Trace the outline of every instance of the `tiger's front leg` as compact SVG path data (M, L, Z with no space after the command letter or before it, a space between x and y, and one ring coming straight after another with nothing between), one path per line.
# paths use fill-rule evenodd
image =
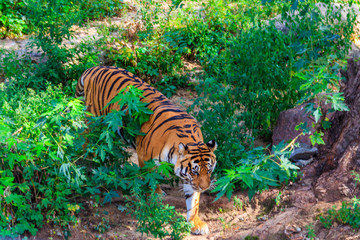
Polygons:
M200 196L200 192L195 192L192 188L190 184L184 184L184 189L186 202L187 210L187 221L194 224L194 227L190 231L194 234L200 235L204 235L209 233L209 229L206 223L200 220L199 215L198 217L199 210Z

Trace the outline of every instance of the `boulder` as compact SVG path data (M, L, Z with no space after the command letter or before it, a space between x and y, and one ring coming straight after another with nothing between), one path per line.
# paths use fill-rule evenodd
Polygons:
M295 131L295 127L302 122L306 122L308 127L311 126L314 121L313 119L309 118L307 113L305 113L305 109L306 103L298 106L294 108L281 112L278 119L275 127L273 131L272 142L273 145L277 145L282 141L286 141L294 139L297 136L302 132L301 130ZM297 141L298 142L306 144L311 146L311 142L308 136L300 136ZM315 131L312 127L311 132Z

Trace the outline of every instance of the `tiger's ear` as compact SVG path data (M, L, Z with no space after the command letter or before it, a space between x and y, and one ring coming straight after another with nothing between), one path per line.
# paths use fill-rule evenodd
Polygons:
M180 143L179 144L179 153L181 156L185 156L187 154L188 150L188 146L186 144Z
M211 151L215 151L217 148L217 144L215 140L211 140L205 144L210 148Z

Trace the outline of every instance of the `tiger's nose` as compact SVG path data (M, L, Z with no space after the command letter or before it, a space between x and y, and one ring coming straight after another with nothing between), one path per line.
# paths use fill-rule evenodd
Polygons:
M208 179L203 179L199 185L199 186L201 190L205 190L209 188L210 186L210 182L211 184L210 178Z

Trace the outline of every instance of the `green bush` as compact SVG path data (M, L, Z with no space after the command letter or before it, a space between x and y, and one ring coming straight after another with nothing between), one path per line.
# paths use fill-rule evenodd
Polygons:
M90 0L86 1L76 1L79 6L79 8L81 11L82 19L87 20L92 20L103 19L107 17L112 17L118 15L119 15L126 6L123 1L119 0Z
M205 64L209 58L216 57L226 44L228 38L238 31L239 26L238 24L241 19L241 16L237 10L237 8L228 7L227 1L210 1L207 3L202 3L200 10L194 10L193 6L180 10L179 17L175 18L176 22L173 21L172 25L167 33L164 35L172 45L177 45L180 51L186 54L188 58L194 58Z
M180 72L183 66L183 62L181 58L181 54L175 54L176 49L172 48L167 44L162 41L147 40L149 41L140 42L138 46L134 46L133 49L125 46L120 48L103 46L106 57L106 65L112 65L126 69L129 71L134 73L145 81L154 83L162 79L164 75L173 76ZM120 42L122 41L118 40L116 41Z
M130 210L131 215L138 220L137 226L138 225L137 231L148 234L151 233L154 237L162 239L167 236L171 236L170 237L175 240L182 239L187 235L189 235L191 230L191 226L186 220L183 216L176 212L174 207L167 205L163 205L161 197L157 194L152 193L150 196L147 196L143 190L138 188L134 188L132 192L133 192L132 196L135 197L135 201L133 200L128 202L127 206ZM167 228L167 225L170 225L170 228Z
M254 136L269 136L279 113L296 105L300 99L304 101L303 96L307 96L306 100L313 98L322 91L330 90L325 84L319 85L313 84L310 89L301 87L310 77L300 78L298 73L308 74L314 72L316 68L329 65L327 59L334 55L343 58L349 49L353 23L355 15L350 10L347 21L342 21L339 12L330 12L331 7L326 4L328 10L324 17L312 1L303 1L296 6L284 4L282 15L286 26L290 31L286 34L275 28L275 19L267 22L259 21L246 29L241 31L227 43L226 48L218 57L211 59L206 69L207 73L218 82L233 86L231 94L238 105L238 110L242 109L241 119ZM324 68L333 78L340 65L335 65L331 68ZM328 83L336 87L338 81L336 77L334 82L329 79ZM300 11L296 16L294 10Z
M18 36L22 34L22 33L26 33L28 29L28 27L26 23L25 18L22 14L22 12L24 8L24 3L20 0L4 0L0 2L0 38L4 38L10 36Z
M66 232L68 224L77 220L72 213L71 207L73 203L69 200L73 193L78 191L84 179L82 174L83 170L74 165L79 155L81 144L76 140L79 132L83 127L84 123L81 119L83 115L82 106L79 100L74 99L69 101L61 94L62 89L54 87L48 87L46 91L38 94L31 90L26 91L14 96L10 96L4 93L5 89L1 89L0 118L1 129L0 142L0 157L2 161L0 165L1 176L0 181L0 204L2 213L0 223L0 235L14 237L27 231L35 235L38 229L42 227L45 222L49 222L62 226Z
M132 29L123 30L119 36L115 37L111 35L105 34L103 39L98 42L107 42L107 45L103 45L101 49L105 52L105 65L114 65L129 70L137 75L145 81L154 83L161 80L166 76L171 78L181 73L183 66L182 54L181 49L177 44L173 44L173 39L169 37L168 31L172 12L180 7L182 1L173 1L168 5L169 9L164 9L160 2L144 0L140 1L138 13L140 17L140 21L135 23Z
M228 90L228 95L232 94L233 99L237 104L237 110L243 108L240 119L244 122L245 126L251 131L253 136L262 135L269 135L272 127L280 112L295 105L297 101L300 97L295 80L290 76L291 66L292 50L288 47L290 43L289 36L285 35L273 25L268 26L260 23L259 26L252 27L249 31L240 32L238 36L233 38L228 44L228 49L223 52L212 62L208 66L207 73L218 82L225 83L233 87Z
M215 189L212 192L218 192L216 200L225 195L230 199L230 198L234 190L238 187L242 189L248 189L248 195L250 200L258 192L269 189L271 187L278 187L283 185L287 185L290 181L295 181L298 175L297 171L299 168L289 161L290 152L286 151L291 145L289 145L284 148L279 148L281 146L273 147L273 154L268 154L268 150L262 147L254 148L245 152L240 150L236 152L239 155L233 155L237 161L232 167L223 169L224 173L222 177L217 180Z
M84 1L76 0L72 1L60 0L31 1L13 0L4 0L0 2L0 38L4 38L8 36L15 37L24 33L26 34L32 31L43 31L42 27L38 24L45 25L47 21L51 25L58 24L56 29L52 29L62 31L67 24L71 24L71 21L66 21L72 16L77 15L75 24L82 24L84 21L102 19L106 17L111 17L120 14L125 5L122 1L116 0ZM43 17L43 21L39 21L40 17Z
M119 141L119 137L116 133L117 128L123 126L126 138L139 134L140 125L148 119L149 110L140 100L141 92L134 88L128 88L113 100L121 106L127 105L126 110L110 112L107 116L87 119L91 129L87 135L86 130L84 106L80 100L66 97L60 87L48 86L45 90L38 93L31 89L14 91L14 89L5 88L3 83L0 93L0 159L4 160L0 162L0 207L2 213L0 219L0 237L15 237L30 232L33 236L46 223L60 226L63 230L65 239L71 235L69 226L77 222L76 214L81 208L82 204L78 197L91 197L98 201L103 197L103 203L111 202L112 197L118 196L117 190L121 189L124 194L134 194L131 190L137 189L148 192L153 195L151 189L156 189L156 184L173 182L168 178L174 179L173 166L164 162L158 168L154 162L147 162L144 169L124 161L129 157L124 150L125 145ZM146 224L149 215L154 217L160 210L163 217L176 214L172 207L164 206L153 198L148 198L158 208L140 209L135 205L130 204L127 209L139 219L139 231L161 236L171 235L179 239L189 228L184 218L179 216L176 220L167 222L173 230L167 231ZM125 119L129 124L122 126ZM84 153L85 136L87 145ZM142 198L139 202L148 200Z
M205 74L196 89L200 97L194 104L194 108L199 107L200 111L194 113L197 119L201 122L205 138L218 140L219 147L216 153L221 160L217 167L216 173L219 178L216 190L220 191L219 196L227 193L229 197L233 189L239 186L244 189L248 188L250 198L256 192L296 178L295 166L288 161L286 155L267 155L265 149L253 150L253 139L260 136L266 140L271 136L271 131L280 112L292 107L301 102L314 100L315 104L310 104L307 109L321 125L311 137L312 143L323 143L321 129L328 128L329 123L321 107L326 102L331 102L333 110L346 110L342 95L336 92L339 81L337 74L342 66L342 60L336 61L334 56L343 57L349 49L353 23L355 15L350 10L347 21L342 21L338 11L327 11L325 15L321 15L318 9L312 1L295 2L297 4L284 3L281 10L286 27L291 30L286 34L275 27L276 19L265 21L268 11L272 9L279 10L275 5L265 4L259 15L251 17L254 21L227 38L224 50L216 57L210 57L205 67ZM295 10L299 10L299 14L294 14ZM345 7L340 5L340 9Z
M335 205L330 209L327 212L324 216L320 216L319 220L323 225L326 228L331 228L332 225L336 222L349 225L353 228L358 229L360 228L360 199L359 199L355 196L351 201L345 202L347 201L342 202L341 207L337 210ZM359 173L353 171L352 174L354 178L355 182L355 186L359 184L360 177Z
M342 202L341 208L337 210L336 207L334 207L328 210L326 215L324 216L320 216L320 221L323 225L325 228L329 228L336 222L349 225L353 228L357 228L356 229L360 228L360 212L359 199L355 198L350 202Z

